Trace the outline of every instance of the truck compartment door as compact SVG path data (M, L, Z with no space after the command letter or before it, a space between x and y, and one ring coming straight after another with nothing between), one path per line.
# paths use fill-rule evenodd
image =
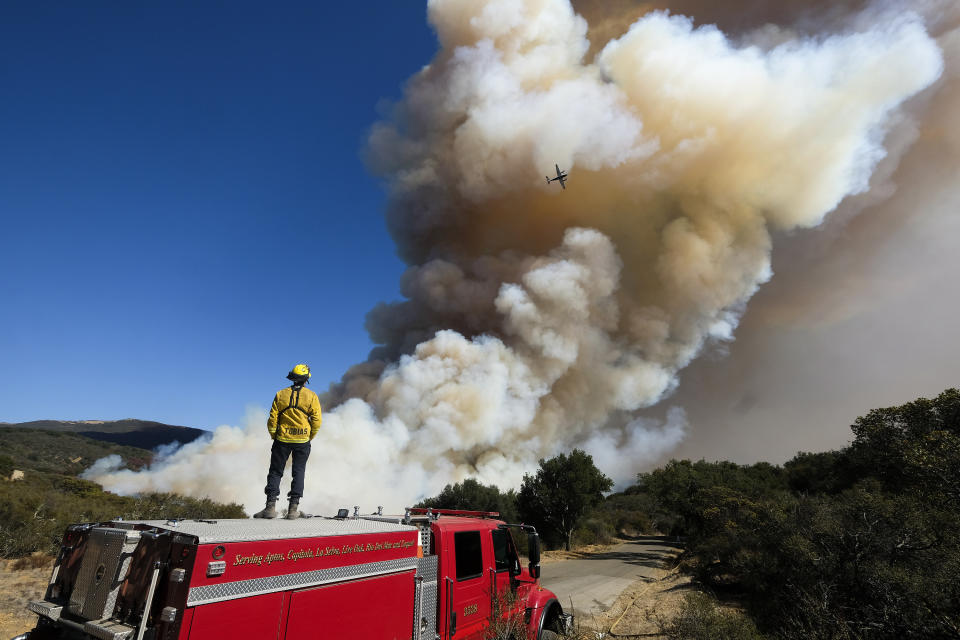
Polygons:
M285 640L315 640L329 638L367 638L381 640L409 640L413 634L415 591L414 570L405 572L339 583L292 592L286 631Z
M282 638L280 631L284 594L279 592L197 606L194 610L189 637L204 640L235 640L242 638L271 639Z

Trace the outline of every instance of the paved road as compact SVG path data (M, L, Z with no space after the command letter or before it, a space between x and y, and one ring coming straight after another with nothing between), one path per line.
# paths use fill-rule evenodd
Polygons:
M609 609L623 590L638 580L650 580L660 575L659 570L665 567L665 561L674 557L678 550L677 545L668 542L663 537L644 537L633 541L621 543L606 551L592 554L585 558L549 562L541 565L541 583L556 594L565 610L569 610L571 597L575 614L583 615L600 613Z

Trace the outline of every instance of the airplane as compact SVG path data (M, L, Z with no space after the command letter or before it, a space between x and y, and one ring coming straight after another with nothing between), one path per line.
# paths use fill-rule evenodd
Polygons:
M559 181L561 186L565 191L565 182L567 178L567 173L560 170L558 165L555 164L556 176L557 177L551 178L547 175L546 180L548 185L554 181Z

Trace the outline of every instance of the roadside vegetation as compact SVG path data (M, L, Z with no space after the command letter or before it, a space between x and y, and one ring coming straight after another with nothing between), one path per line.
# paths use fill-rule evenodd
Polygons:
M224 505L205 499L190 498L172 494L152 493L134 497L123 497L102 490L99 485L75 476L98 458L110 455L120 455L129 468L138 468L150 462L151 452L139 448L115 445L68 433L14 428L0 429L0 506L0 558L20 558L35 552L54 554L58 550L62 533L69 524L110 520L116 517L129 519L245 517L242 507L236 504Z
M799 454L783 465L674 460L659 469L638 475L637 484L620 493L599 497L594 473L569 473L562 491L550 494L534 479L576 457L581 468L603 476L583 451L541 462L537 476L526 476L520 492L502 494L494 487L482 487L488 504L537 526L548 547L612 542L618 537L662 533L685 541L682 567L707 591L723 600L739 603L749 617L721 606L710 595L691 595L675 618L659 620L661 633L670 639L725 638L761 638L844 640L931 638L960 638L960 456L960 390L948 389L937 397L871 411L852 424L853 443L842 450ZM462 498L441 506L467 509L480 508L453 484L445 494ZM571 513L569 502L584 506L572 520L572 530L559 526L559 514Z
M932 400L920 399L902 406L873 410L852 425L853 443L841 451L799 454L783 466L675 461L658 470L640 475L636 492L654 499L653 518L670 533L686 537L686 569L714 592L738 597L762 630L781 638L960 638L960 468L960 392L951 388Z

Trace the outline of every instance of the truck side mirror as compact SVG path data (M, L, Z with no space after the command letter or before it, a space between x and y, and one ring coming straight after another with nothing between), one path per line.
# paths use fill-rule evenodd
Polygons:
M540 565L541 551L539 535L535 532L529 532L528 537L529 570L531 577L537 579L540 575Z
M530 532L528 535L528 550L529 560L531 564L539 565L541 558L541 548L539 535L535 532Z

